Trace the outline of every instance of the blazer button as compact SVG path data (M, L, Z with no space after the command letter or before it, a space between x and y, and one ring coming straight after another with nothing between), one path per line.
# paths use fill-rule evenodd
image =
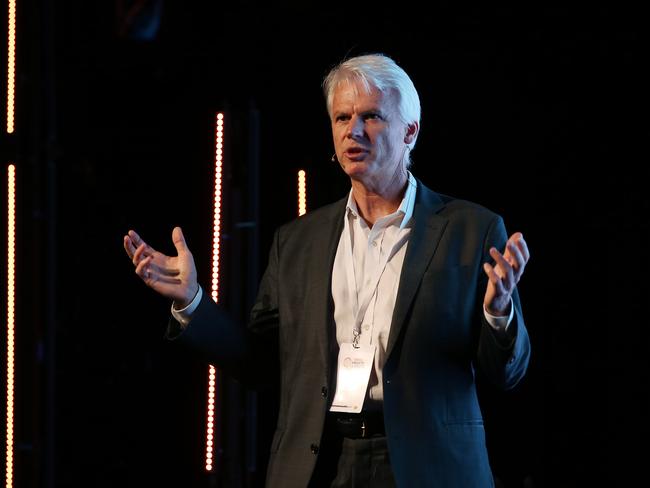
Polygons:
M515 358L515 356L513 355L509 358L508 363L511 364L514 362Z
M317 455L319 451L319 446L316 444L311 444L310 449L312 454Z
M323 386L321 390L321 395L323 398L327 398L328 392L328 390L326 386Z

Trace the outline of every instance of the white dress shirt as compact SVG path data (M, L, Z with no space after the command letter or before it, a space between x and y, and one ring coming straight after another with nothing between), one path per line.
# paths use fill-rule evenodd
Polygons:
M334 263L332 278L332 290L337 340L339 344L353 342L353 332L355 328L360 332L359 343L375 346L374 364L368 387L368 397L372 400L383 400L382 374L393 311L396 299L402 267L412 226L412 216L417 185L413 176L409 173L407 188L399 208L394 212L377 220L371 228L360 215L351 190L349 195L345 216L344 227L339 243Z

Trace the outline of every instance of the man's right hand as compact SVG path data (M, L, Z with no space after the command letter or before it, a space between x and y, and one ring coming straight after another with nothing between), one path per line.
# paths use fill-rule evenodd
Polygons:
M172 234L172 239L178 255L174 257L167 256L157 251L143 241L135 231L130 230L124 238L124 249L134 265L136 274L150 287L162 295L175 301L175 308L180 309L186 307L192 301L199 289L195 264L180 227L174 227Z

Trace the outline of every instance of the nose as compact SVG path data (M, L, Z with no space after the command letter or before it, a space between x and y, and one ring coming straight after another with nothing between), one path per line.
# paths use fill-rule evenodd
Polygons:
M348 127L347 137L351 138L356 139L363 137L364 131L364 122L362 118L355 115L353 115L350 120Z

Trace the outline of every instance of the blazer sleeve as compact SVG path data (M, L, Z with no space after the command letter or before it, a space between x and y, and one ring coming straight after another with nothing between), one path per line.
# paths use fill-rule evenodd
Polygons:
M530 355L530 342L524 320L518 292L516 288L512 296L514 312L512 321L508 327L507 338L499 337L481 313L482 322L477 354L477 364L486 377L497 386L503 389L510 389L517 385L524 376L528 366ZM487 233L483 248L483 262L493 261L489 254L489 249L494 246L502 252L507 241L507 234L502 218L497 215L492 222ZM487 284L487 277L482 273L483 278L479 287L479 293L483 293ZM481 312L483 300L482 295L476 299L481 305Z
M277 382L279 378L278 337L279 322L277 272L279 251L278 232L276 231L270 253L267 267L261 282L256 300L251 312L248 325L244 326L233 319L205 293L189 324L184 329L171 317L166 335L168 339L176 341L195 352L206 361L218 367L237 379L253 387L261 386Z

